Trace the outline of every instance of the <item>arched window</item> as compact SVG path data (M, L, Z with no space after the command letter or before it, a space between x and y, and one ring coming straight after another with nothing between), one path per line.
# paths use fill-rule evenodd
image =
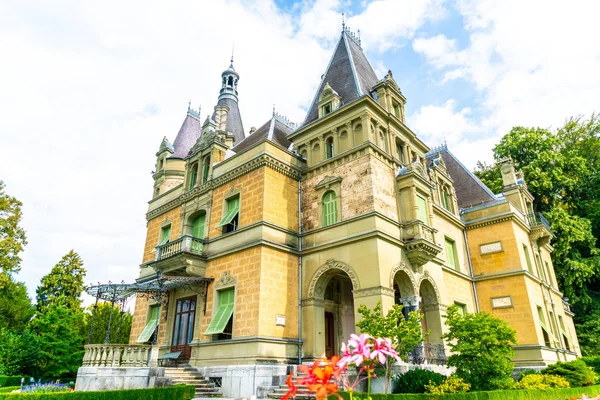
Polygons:
M210 166L210 156L208 156L204 159L203 168L202 179L202 183L206 183L208 181Z
M231 75L228 79L228 86L233 87L233 78Z
M198 165L196 162L195 164L193 164L191 169L190 178L189 190L192 190L196 184L197 179Z
M323 226L328 226L333 224L337 222L337 215L336 194L332 191L328 191L323 197Z
M333 138L331 137L329 137L326 142L326 159L332 158L334 155L334 149Z

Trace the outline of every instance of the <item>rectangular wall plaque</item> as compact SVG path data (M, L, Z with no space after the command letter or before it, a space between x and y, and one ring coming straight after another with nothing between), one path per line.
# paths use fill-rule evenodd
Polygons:
M501 242L499 241L497 242L496 242L485 244L480 245L480 254L482 255L499 252L503 251Z
M279 326L285 326L286 322L286 318L285 315L276 315L276 325Z
M510 296L505 296L501 297L491 298L492 306L492 308L508 308L513 307L512 297Z

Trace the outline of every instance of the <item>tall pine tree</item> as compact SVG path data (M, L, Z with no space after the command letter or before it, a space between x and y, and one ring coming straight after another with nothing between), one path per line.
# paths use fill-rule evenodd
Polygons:
M84 279L86 271L83 267L83 262L79 254L72 250L64 256L59 263L54 266L50 273L44 276L41 280L40 286L36 290L37 309L38 313L43 313L48 306L52 304L59 305L71 310L81 312L81 302L80 297L85 288L84 283Z

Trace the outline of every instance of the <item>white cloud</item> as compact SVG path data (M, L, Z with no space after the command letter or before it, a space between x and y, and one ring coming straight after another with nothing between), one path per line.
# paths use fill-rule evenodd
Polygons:
M459 8L465 20L465 27L469 32L469 45L463 49L458 49L455 40L441 34L427 39L416 39L413 43L414 50L424 55L430 64L444 72L444 80L463 78L473 83L481 95L482 103L476 106L483 111L478 118L482 136L500 136L516 125L551 127L560 126L567 117L583 114L588 115L598 110L597 94L600 90L600 36L597 32L595 17L600 11L600 4L592 1L557 2L537 1L522 2L517 0L500 2L489 0L473 1L459 1Z
M17 1L0 2L0 82L1 136L0 178L6 182L8 192L24 202L24 224L29 240L19 278L26 281L31 294L42 276L72 248L80 253L88 270L87 282L132 280L138 275L145 238L145 212L152 189L151 172L162 136L173 139L184 117L189 97L194 107L202 103L203 115L210 114L217 99L221 72L227 68L232 47L235 43L235 68L240 74L240 106L246 130L269 119L273 102L279 111L297 122L303 119L339 32L343 2L330 0L303 3L298 19L281 13L272 1L188 1L169 3L154 1L108 1L92 3L63 0L46 4ZM418 2L377 1L366 6L365 12L350 19L376 50L388 48L392 41L412 35L424 22L439 14L434 0ZM398 4L405 5L399 14Z

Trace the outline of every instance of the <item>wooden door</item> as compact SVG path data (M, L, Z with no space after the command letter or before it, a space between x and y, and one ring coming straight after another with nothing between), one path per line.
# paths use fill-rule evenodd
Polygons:
M326 357L329 358L335 354L335 348L334 315L329 312L325 312L325 349Z
M194 332L194 328L196 305L196 297L190 297L188 298L178 299L176 305L176 311L174 320L171 352L182 351L181 360L189 360L191 355L191 349L189 345L193 337Z

